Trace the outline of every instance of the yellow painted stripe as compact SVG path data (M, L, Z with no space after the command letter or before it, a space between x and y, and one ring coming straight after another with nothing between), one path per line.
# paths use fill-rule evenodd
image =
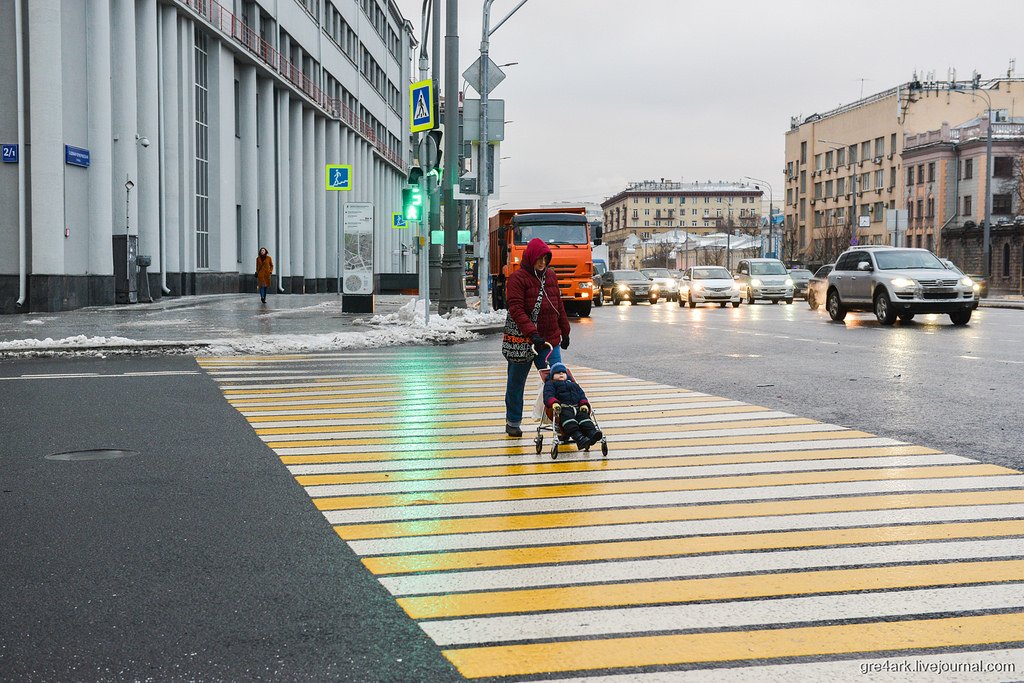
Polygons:
M766 420L751 420L743 422L725 422L673 425L653 425L640 422L628 427L614 427L615 434L641 434L652 431L663 432L680 432L703 431L710 429L741 429L751 427L783 427L793 425L806 425L821 424L806 418L770 418ZM400 435L402 431L395 431L397 436L385 436L360 438L354 437L350 439L353 445L367 445L375 443L453 443L465 441L482 441L488 438L495 438L497 434L433 434L422 431L417 427L410 429L414 437ZM255 430L260 436L274 436L284 434L342 434L352 431L380 430L383 425L376 425L329 425L302 427L262 427ZM460 425L456 422L429 422L430 428L447 429ZM481 426L476 424L464 426ZM336 441L343 439L330 439Z
M902 494L778 501L759 503L737 503L688 506L684 505L648 508L600 510L483 517L421 520L401 522L340 525L333 527L343 540L359 540L413 536L510 531L657 522L683 521L842 512L1024 503L1024 490L942 493L932 494Z
M363 558L363 564L375 574L391 574L491 567L517 566L622 559L694 555L708 553L904 542L961 538L977 538L1021 535L1024 530L1019 519L996 521L895 526L700 536L634 541L622 541L438 553L427 553Z
M875 435L853 430L838 431L806 432L780 434L728 436L672 439L668 438L648 441L631 441L624 447L632 449L641 448L657 448L767 443L827 439L846 439L873 438ZM469 454L478 455L492 455L535 452L532 441L528 447L499 447L445 451L443 442L431 440L426 442L421 442L425 450L429 449L432 458L440 451L450 457L465 457ZM338 439L318 439L314 440L276 441L266 442L271 449L288 448L365 445L373 445L359 440L349 439L342 444L337 444ZM399 452L403 459L409 456L405 453ZM765 409L756 407L752 409L759 411ZM358 458L361 453L351 453ZM704 414L716 409L707 409Z
M579 640L443 650L444 654L464 677L473 678L601 669L767 659L966 646L1024 641L1024 613L990 615L791 628Z
M358 495L316 498L314 502L318 509L325 510L486 502L650 492L702 490L883 480L915 479L937 477L986 476L1014 474L1019 473L1004 467L979 463L975 464L883 469L834 470L790 473L720 476L634 481L602 482L447 491L419 492L400 494Z
M431 460L438 457L451 458L472 458L480 456L536 456L537 452L532 441L510 440L508 445L490 447L486 449L444 449L440 447L423 446L419 451L368 451L364 453L325 453L302 455L281 455L281 461L287 465L307 465L319 463L358 463L397 460ZM651 441L631 441L628 446L617 445L611 440L611 450L622 450L626 447L631 450L646 449L668 449L666 447L712 445L716 444L731 445L747 443L777 443L810 439L827 439L846 440L856 446L856 439L871 437L864 432L843 431L839 432L806 432L794 435L782 434L773 436L751 437L755 440L745 440L739 436L698 439L670 439ZM275 449L284 449L295 446L296 441L285 441L288 445L280 443L268 444Z
M342 413L319 412L284 415L249 415L246 419L251 423L258 423L288 420L313 420L358 417L355 413ZM277 405L248 408L243 406L239 408L240 412L265 412L295 409L328 411L334 409L352 407L353 404L336 403L332 404L306 404L287 406ZM600 404L601 417L610 415L609 408L625 408L663 404L666 399L652 398L641 398L643 399L602 400ZM431 415L449 415L480 414L484 411L478 406L463 408L453 408L431 409ZM395 409L401 403L397 403L387 411L374 411L374 416L393 416L408 413L405 409L399 410ZM667 399L673 403L684 403L697 402L704 399L700 397ZM490 402L494 404L488 407L498 410L504 405L498 396ZM656 412L645 413L641 416L633 412L623 411L638 419L648 416L658 416ZM532 398L528 406L532 410Z
M538 462L522 464L434 469L427 462L423 469L398 471L366 472L302 475L296 475L297 482L304 486L332 484L349 484L403 481L444 480L472 477L493 477L535 474L630 470L635 469L764 462L800 461L825 459L935 454L940 452L917 446L893 446L843 449L838 448L801 451L778 451L774 452L645 458L601 459Z
M462 403L479 403L484 397L468 397L454 394L429 398L395 397L394 401L379 401L356 402L337 404L342 407L375 406L397 406L418 401L425 406L438 406ZM324 394L298 395L286 397L243 398L227 396L230 405L246 407L250 404L275 404L273 410L287 404L280 403L285 400L314 399L333 400L351 398L356 395L348 392L336 392ZM684 390L668 387L669 388L644 389L643 394L647 397L659 395L679 393ZM594 399L624 393L610 391L606 392L589 391L587 395ZM524 395L535 397L538 387L527 388ZM502 396L495 391L494 398L500 401ZM384 392L380 395L393 395L395 392ZM532 398L527 403L532 406ZM249 393L259 393L257 390Z
M423 619L611 607L630 605L677 604L709 600L718 601L785 596L883 590L1018 581L1024 579L1024 560L950 562L895 566L784 572L766 574L614 583L595 585L445 594L400 598L396 601L413 619Z

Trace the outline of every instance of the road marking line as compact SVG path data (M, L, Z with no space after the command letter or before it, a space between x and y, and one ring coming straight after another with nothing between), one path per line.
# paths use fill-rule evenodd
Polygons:
M442 652L468 678L537 674L553 672L697 663L754 660L806 656L937 648L1020 642L1024 631L1024 612L975 616L775 629L616 638L456 649Z
M465 569L587 562L600 560L672 556L789 548L800 548L947 539L958 539L1021 535L1021 520L989 521L801 531L770 532L646 540L611 541L598 543L436 553L427 553L363 558L362 563L375 574L394 574Z

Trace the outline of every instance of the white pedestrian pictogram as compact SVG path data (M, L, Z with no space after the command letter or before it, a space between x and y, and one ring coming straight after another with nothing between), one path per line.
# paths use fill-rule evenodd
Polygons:
M430 120L430 111L428 107L424 93L424 89L417 92L417 98L414 116L415 121Z
M343 186L347 184L346 174L344 169L332 169L332 178L331 182L332 186L339 187Z

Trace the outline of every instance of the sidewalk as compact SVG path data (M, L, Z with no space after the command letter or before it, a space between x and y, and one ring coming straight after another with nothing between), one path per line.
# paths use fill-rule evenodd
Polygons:
M375 315L343 313L338 294L272 295L264 306L254 294L224 294L165 298L155 303L82 308L74 311L0 316L0 356L73 352L177 352L222 355L237 353L291 353L413 344L446 344L478 338L478 334L500 331L505 316L468 311L451 319L440 318L434 305L430 328L423 326L422 302L407 296L376 296Z
M1024 310L1024 297L1017 295L1007 295L1003 296L989 296L980 300L980 307L1015 309Z

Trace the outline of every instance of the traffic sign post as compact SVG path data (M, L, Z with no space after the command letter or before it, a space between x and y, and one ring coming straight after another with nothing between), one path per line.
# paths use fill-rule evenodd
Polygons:
M352 191L352 165L328 164L325 167L325 186L327 191L338 191L337 200L337 213L338 217L337 232L337 253L336 257L337 273L337 293L340 297L342 293L341 268L341 253L343 245L342 222L342 214L343 210L340 191Z
M429 130L435 127L435 120L433 90L433 81L429 79L413 83L409 86L410 102L410 132L414 133Z

